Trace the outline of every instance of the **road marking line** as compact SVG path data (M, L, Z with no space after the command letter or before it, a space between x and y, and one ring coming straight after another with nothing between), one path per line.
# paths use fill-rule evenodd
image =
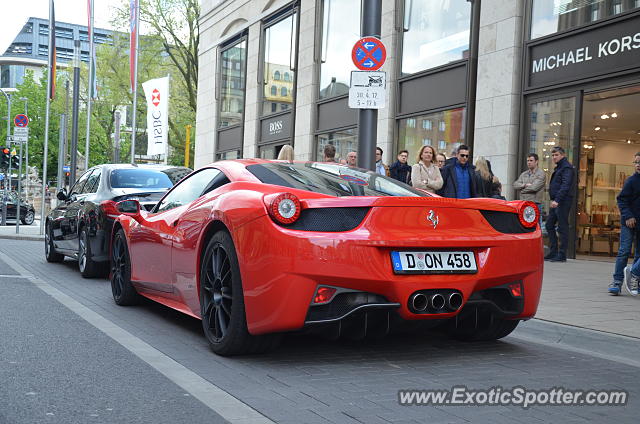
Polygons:
M276 424L268 418L241 401L140 339L51 285L38 277L28 275L27 270L3 252L0 252L0 258L24 278L28 278L33 284L114 340L203 403L226 420L233 424Z
M0 278L32 278L32 276L30 275L18 275L4 274L0 274Z

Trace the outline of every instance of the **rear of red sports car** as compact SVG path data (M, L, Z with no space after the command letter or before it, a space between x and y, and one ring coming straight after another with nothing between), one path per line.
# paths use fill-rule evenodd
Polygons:
M253 335L303 329L321 329L335 336L346 333L357 336L384 334L397 325L418 320L445 328L457 336L469 339L497 339L510 333L519 321L535 316L541 290L543 263L541 233L537 225L538 213L534 205L526 202L506 202L490 199L455 200L433 196L375 175L336 165L268 162L248 164L245 169L263 183L272 186L264 197L264 214L236 229L233 235L242 279L247 326Z

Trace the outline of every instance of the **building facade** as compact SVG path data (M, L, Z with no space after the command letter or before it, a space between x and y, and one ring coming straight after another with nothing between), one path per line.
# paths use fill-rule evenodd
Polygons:
M554 146L563 146L576 169L571 248L575 254L614 255L621 221L614 200L623 180L633 172L633 154L640 148L640 0L383 0L381 38L387 48L387 59L382 69L387 75L387 105L378 112L377 145L383 149L385 163L392 163L398 151L408 149L411 164L422 145L430 145L449 156L459 144L470 144L474 158L488 158L507 198L518 198L511 185L525 166L526 154L536 152L549 180L553 169L549 151ZM321 160L323 148L328 142L335 145L340 158L357 147L357 112L347 106L353 44L360 36L361 0L202 0L200 62L195 167L199 167L218 159L241 157L275 158L283 144L292 144L298 160ZM479 19L472 18L479 7Z
M23 82L27 70L33 70L35 78L40 78L48 63L49 25L48 19L30 17L11 44L0 58L0 88L14 88ZM88 26L56 22L56 60L58 66L64 67L73 60L74 50L74 40L80 40L80 57L82 61L88 63L89 59L89 47ZM94 29L94 40L96 44L110 43L114 31L98 28Z

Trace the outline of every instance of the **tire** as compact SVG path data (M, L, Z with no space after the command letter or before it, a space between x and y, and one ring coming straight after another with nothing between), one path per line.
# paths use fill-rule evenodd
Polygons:
M225 231L219 231L212 237L207 246L201 263L200 276L200 300L203 329L212 351L221 356L228 356L255 353L262 353L275 347L279 340L279 335L273 334L254 336L250 335L247 328L243 291L237 256L231 236Z
M30 211L27 211L23 218L22 216L21 219L22 224L27 225L32 225L35 219L34 212Z
M64 256L56 251L53 243L52 230L48 224L45 233L45 257L48 263L58 263L64 261Z
M464 325L455 326L455 320L452 320L449 332L458 340L471 342L480 341L494 341L505 337L515 330L520 321L518 320L509 320L496 317L493 315L487 315L480 320L477 328L470 328Z
M113 297L116 304L122 306L128 306L137 304L140 300L140 296L131 283L131 264L124 231L120 228L114 238L111 255L111 278L110 276Z
M78 264L81 275L85 278L92 278L98 276L102 271L102 264L93 261L88 233L86 227L83 227L78 238Z

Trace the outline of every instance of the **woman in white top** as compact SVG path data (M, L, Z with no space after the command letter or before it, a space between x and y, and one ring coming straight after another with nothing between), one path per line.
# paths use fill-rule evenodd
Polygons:
M418 162L412 166L411 177L411 183L413 187L425 190L429 192L434 193L442 187L443 181L440 170L434 162L437 153L433 147L425 144L420 150L418 156Z

